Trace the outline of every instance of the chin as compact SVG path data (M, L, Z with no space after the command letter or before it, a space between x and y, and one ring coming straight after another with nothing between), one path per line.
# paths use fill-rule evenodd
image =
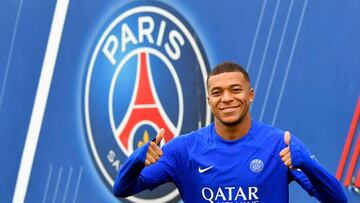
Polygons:
M229 126L233 126L237 125L241 123L243 119L242 118L239 118L235 119L219 119L220 122L224 125Z

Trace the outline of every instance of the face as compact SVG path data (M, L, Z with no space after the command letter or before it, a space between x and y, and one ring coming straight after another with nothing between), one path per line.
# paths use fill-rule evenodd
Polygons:
M240 124L249 113L249 105L253 102L254 96L254 91L251 87L249 83L241 72L226 72L217 75L211 76L208 81L208 103L215 118L215 123L219 122L225 125L232 126L238 124Z

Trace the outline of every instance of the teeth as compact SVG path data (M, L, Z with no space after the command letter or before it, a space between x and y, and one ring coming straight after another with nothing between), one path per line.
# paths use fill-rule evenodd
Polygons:
M237 108L235 107L228 107L230 108L225 108L221 111L227 112L231 112L235 110Z

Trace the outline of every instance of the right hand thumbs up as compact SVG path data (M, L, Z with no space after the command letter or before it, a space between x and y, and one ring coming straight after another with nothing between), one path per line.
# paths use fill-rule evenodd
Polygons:
M155 140L155 144L159 145L160 144L162 139L164 138L164 134L165 130L162 128L161 128L158 133Z
M163 153L161 149L158 145L160 144L162 139L164 138L164 134L165 130L164 129L160 129L158 133L154 142L150 142L150 143L146 156L145 163L143 163L147 166L148 166L155 163L155 162L159 160Z

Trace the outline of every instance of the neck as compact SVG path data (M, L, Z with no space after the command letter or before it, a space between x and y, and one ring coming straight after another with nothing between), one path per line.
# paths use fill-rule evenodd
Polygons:
M220 121L216 119L215 120L215 129L218 135L222 137L223 139L228 140L235 140L240 139L248 133L251 127L251 118L250 114L247 114L239 123L233 124L225 124Z

